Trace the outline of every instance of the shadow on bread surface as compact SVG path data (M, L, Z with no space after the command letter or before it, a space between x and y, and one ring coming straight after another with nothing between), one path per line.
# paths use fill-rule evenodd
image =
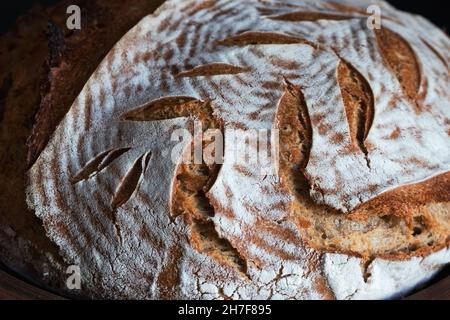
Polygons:
M7 125L20 127L26 112L29 123L18 129L22 137L4 134L4 138L14 147L4 161L11 169L27 171L26 180L6 171L17 195L26 194L31 211L27 211L24 199L8 200L25 226L35 226L35 233L16 231L16 218L5 213L5 242L31 246L36 258L17 256L10 261L30 261L16 268L37 274L47 271L47 284L60 288L67 265L79 266L85 296L120 299L196 298L203 299L382 299L398 296L428 280L449 261L450 205L448 88L449 74L447 53L450 46L447 36L424 19L401 12L381 1L382 27L374 30L366 25L368 3L318 1L172 1L167 2L154 14L144 14L139 4L114 27L114 32L100 32L96 29L106 27L99 16L90 30L68 35L56 22L49 25L49 50L42 48L42 59L47 61L40 93L33 91L43 79L26 79L34 104L14 95L15 69L3 79L7 99L25 104L20 112L7 109ZM259 163L242 162L232 155L244 153L258 154L258 141L248 132L279 132L279 175L265 174ZM194 154L196 135L209 137L199 145L203 155L212 139L224 148L221 162L186 163ZM173 135L181 129L194 134L186 141L174 141ZM106 44L102 54L94 50L96 37ZM121 5L104 13L109 19ZM21 160L10 160L19 151ZM29 134L28 151L23 142ZM216 131L215 140L207 134Z

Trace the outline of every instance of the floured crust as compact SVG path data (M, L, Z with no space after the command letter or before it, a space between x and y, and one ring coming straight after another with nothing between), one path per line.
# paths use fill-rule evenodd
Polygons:
M66 112L93 71L104 56L121 36L144 16L154 11L161 1L134 1L132 6L121 1L61 1L58 5L48 8L36 7L19 19L12 29L0 38L0 123L0 204L0 260L5 266L40 285L64 291L66 279L66 265L58 252L58 247L47 238L41 222L27 207L25 199L25 172L47 142L58 123ZM70 4L79 5L83 10L82 31L69 32L65 27L67 17L66 10ZM76 292L68 293L77 296ZM102 32L107 28L109 32Z
M51 10L50 24L47 32L49 51L49 56L47 60L47 73L46 78L41 87L41 100L31 134L28 140L28 153L27 158L28 166L32 165L42 151L59 122L83 87L85 81L81 81L89 78L92 73L111 47L117 42L120 37L143 17L157 8L164 0L144 1L134 1L132 5L123 3L119 1L108 1L100 0L92 1L80 0L76 3L67 3L63 1ZM69 30L65 27L66 19L65 9L71 4L75 4L83 8L83 25L81 30ZM100 45L101 50L95 50L92 48L99 48Z
M42 220L49 236L60 248L66 262L80 264L85 271L87 294L96 297L125 298L276 298L284 299L357 298L357 292L366 292L366 297L386 298L412 285L410 273L416 274L415 283L430 276L449 260L445 250L449 240L448 121L448 72L436 52L447 59L449 40L425 21L400 12L379 1L386 17L381 32L364 28L363 9L341 10L328 1L254 1L169 1L154 14L141 21L113 49L92 76L29 173L28 203ZM224 162L219 168L185 167L181 162L183 150L169 160L175 142L170 138L178 129L191 128L192 120L206 118L198 109L209 110L206 117L223 132L225 144ZM258 164L237 163L230 155L254 148L255 143L235 143L250 129L281 129L280 177L263 174ZM375 293L370 285L387 273L369 271L386 258L398 260L443 250L429 266L427 261L415 263L398 284ZM358 256L344 273L335 272L334 253ZM349 272L356 275L354 292L341 292ZM435 30L427 41L435 50L416 37L426 28ZM354 273L355 262L361 272ZM192 141L183 141L185 149ZM399 55L409 58L396 60Z

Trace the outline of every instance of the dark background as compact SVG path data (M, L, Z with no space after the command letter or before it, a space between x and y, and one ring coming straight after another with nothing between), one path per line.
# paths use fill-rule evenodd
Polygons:
M446 8L445 1L421 1L399 0L387 0L392 4L399 9L420 14L426 17L442 28L450 30L449 20L450 20L447 9ZM44 5L50 5L57 2L59 0L0 0L0 33L2 33L12 25L18 16L26 12L30 8L33 3L38 3ZM127 0L131 2L132 0Z

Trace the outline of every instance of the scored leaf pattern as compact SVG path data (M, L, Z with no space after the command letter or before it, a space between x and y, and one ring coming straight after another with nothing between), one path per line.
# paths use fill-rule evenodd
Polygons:
M247 267L245 260L238 251L227 239L221 237L216 230L212 218L215 214L214 209L206 195L209 189L214 184L222 165L213 163L192 164L183 162L179 164L174 182L171 207L171 218L174 223L177 217L182 216L191 228L191 243L198 251L213 257L222 257L226 263L248 279L246 271ZM203 130L212 129L220 129L223 135L223 124L214 116L210 101L204 101L191 97L179 96L158 99L133 109L121 115L121 121L157 121L183 117L194 118L201 121ZM139 157L121 180L113 196L111 203L111 217L118 239L122 242L120 227L116 214L117 209L127 203L134 193L149 163L151 154L149 153ZM86 176L100 167L103 168L112 162L105 163L104 159L111 158L112 151L106 151L91 161L77 178ZM203 148L207 145L203 144Z
M289 172L287 179L294 179L290 182L295 186L297 193L306 196L309 194L309 183L305 175L305 170L308 164L312 143L313 136L311 122L308 109L305 98L300 88L285 80L285 91L279 103L276 119L276 123L277 127L280 131L280 138L283 142L280 147L281 156L280 157L281 172L285 171Z
M192 164L180 163L177 168L171 200L171 220L175 223L180 216L190 227L192 245L195 249L216 259L224 257L227 264L246 276L247 270L247 262L231 242L219 235L214 222L215 210L206 194L217 179L221 168L220 164ZM288 168L290 182L295 186L295 191L302 195L309 195L309 182L305 173L309 159L313 141L313 131L306 100L301 88L286 80L284 93L280 99L275 122L281 133L281 165ZM341 58L337 70L338 79L352 142L356 149L364 154L370 169L369 153L366 141L373 123L375 110L373 93L369 83L363 75L350 63ZM223 125L214 114L211 101L185 96L175 96L157 99L124 113L120 118L124 121L159 121L182 117L194 118L202 121L203 130L211 128L223 130ZM420 68L413 51L406 41L390 30L383 29L375 32L384 61L394 72L406 94L413 100L417 97L420 83ZM217 41L218 45L227 47L236 46L307 44L318 50L317 44L295 36L277 32L255 31L248 31ZM138 187L139 183L149 164L151 153L146 153L136 159L117 187L111 201L111 207L114 212L128 202ZM223 75L234 75L251 71L249 67L217 62L194 67L173 75L175 78L204 77ZM99 173L131 148L105 151L92 160L74 176L71 183L78 183ZM327 13L296 11L282 14L268 16L269 19L295 22L303 21L355 19L354 16ZM113 222L120 237L120 230L113 213ZM385 48L397 48L392 51ZM320 50L328 50L321 46Z
M292 12L286 13L278 15L269 16L268 18L275 20L289 21L293 22L306 21L329 20L337 20L335 21L353 19L353 16L346 15L342 15L331 13L314 12L300 11L294 11Z
M71 183L75 184L84 180L86 180L94 176L103 170L115 160L128 151L132 148L122 148L120 149L112 149L104 152L95 157L90 161L71 179Z
M206 194L214 183L221 169L221 165L216 163L208 164L204 162L200 164L182 162L178 166L174 181L171 205L171 219L174 223L177 217L182 217L191 228L191 243L196 250L213 257L222 257L227 264L239 272L243 277L248 278L246 273L247 267L246 262L238 251L229 241L218 234L212 219L215 215L215 211ZM131 121L153 121L184 117L194 118L202 121L202 130L213 129L219 129L223 133L222 123L214 116L210 101L204 101L189 97L166 97L154 101L123 114L121 118ZM205 140L202 148L206 147Z
M372 90L367 80L349 63L341 59L341 61L338 67L338 80L344 104L352 141L364 154L366 158L368 166L370 167L370 162L368 156L368 151L365 142L372 125L374 117L374 98Z
M414 52L409 43L396 33L386 28L378 29L374 31L379 45L379 49L385 63L392 71L401 85L403 90L407 97L414 101L417 99L420 87L421 79L420 65Z
M184 71L177 74L176 77L182 78L183 77L192 77L205 76L226 75L243 73L249 71L249 68L245 68L238 66L233 65L224 63L213 63L194 67L193 69Z
M120 207L128 201L136 190L138 186L139 181L145 172L148 166L151 157L151 153L146 153L138 158L123 178L118 187L112 199L111 204L112 209L115 210Z
M196 114L200 114L204 106L206 110L206 106L207 102L202 101L192 97L180 96L173 97L166 97L152 101L123 114L122 113L121 119L131 121L152 121L165 120L178 117L188 117Z
M282 44L306 44L310 45L314 47L314 44L302 38L296 37L282 33L270 32L244 32L235 36L232 36L219 41L218 42L219 45L228 46L234 46L257 45Z

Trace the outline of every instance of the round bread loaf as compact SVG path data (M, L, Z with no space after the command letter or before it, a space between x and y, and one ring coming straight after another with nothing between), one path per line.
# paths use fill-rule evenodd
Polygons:
M51 135L97 66L118 40L143 17L152 13L164 0L134 0L132 5L121 0L62 0L50 7L35 6L23 16L6 32L0 36L0 118L0 208L0 264L40 286L57 289L66 287L66 265L59 255L57 246L46 237L42 223L27 206L25 199L25 173L47 143ZM79 5L82 9L82 30L69 30L66 26L67 12L68 5Z
M83 294L91 297L148 299L169 298L210 299L327 299L390 298L407 291L433 276L450 260L450 167L449 72L450 42L446 35L423 18L400 12L381 1L375 4L381 13L381 28L373 28L367 11L370 1L293 1L233 0L201 1L171 0L139 23L120 40L94 72L28 174L27 202L44 224L48 237L58 246L66 263L80 266ZM274 172L259 158L264 135L276 152ZM200 149L211 158L192 162L191 152L201 136ZM224 147L210 152L211 141Z

